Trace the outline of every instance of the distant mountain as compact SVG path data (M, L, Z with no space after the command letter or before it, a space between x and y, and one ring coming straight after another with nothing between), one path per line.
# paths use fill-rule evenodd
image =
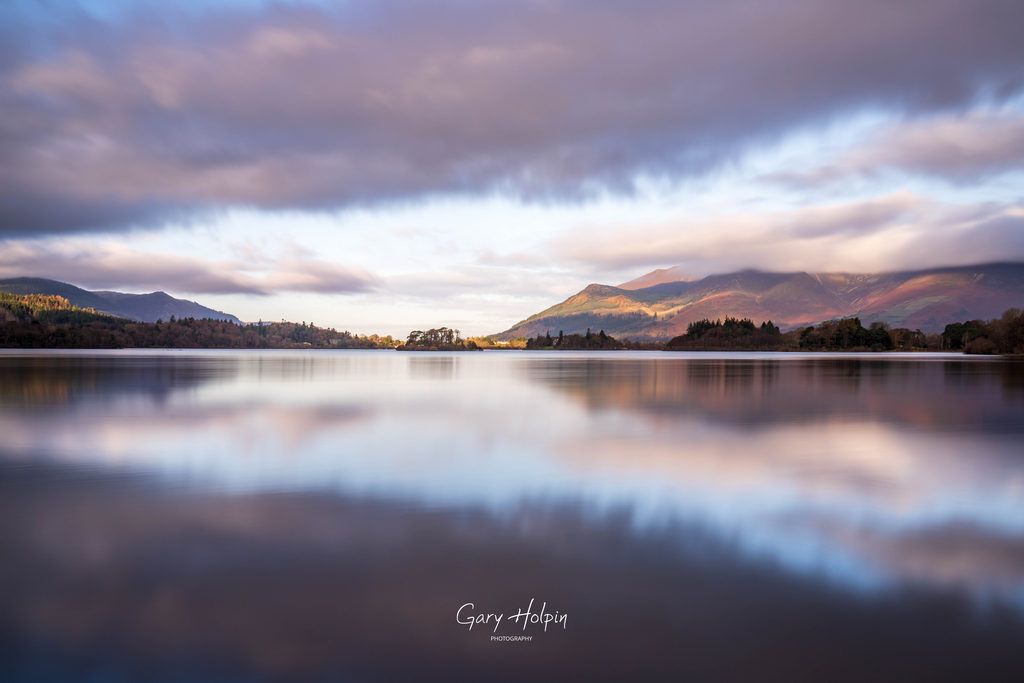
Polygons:
M875 274L740 271L691 281L664 281L666 276L682 272L677 269L660 269L617 287L594 283L560 303L522 321L496 337L504 339L563 331L567 334L593 328L623 338L666 339L685 333L689 323L703 318L748 317L757 322L771 320L784 329L841 317L859 316L864 324L877 321L927 332L939 331L950 322L972 319L993 319L1010 307L1024 307L1024 263L995 263L982 265Z
M657 269L627 282L616 286L620 289L635 290L650 287L655 285L676 282L688 282L696 280L697 278L683 270L679 265L674 267Z
M240 323L239 319L232 315L203 306L196 302L174 298L162 291L145 294L133 294L109 291L89 291L64 282L40 278L12 278L0 280L0 291L15 294L43 294L64 296L72 305L88 308L117 316L145 322L166 321L172 316L179 318L207 318Z

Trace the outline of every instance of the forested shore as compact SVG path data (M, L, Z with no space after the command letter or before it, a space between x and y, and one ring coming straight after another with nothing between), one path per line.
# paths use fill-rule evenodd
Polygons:
M306 323L281 322L240 324L221 320L185 318L150 323L138 322L71 305L64 297L48 295L19 295L0 293L0 348L84 348L337 349L396 349L411 351L467 351L489 348L544 350L781 351L960 351L970 354L1024 354L1024 310L1010 309L995 320L950 323L942 332L932 334L875 323L865 327L858 317L845 318L784 331L771 321L756 323L747 318L704 319L690 323L686 333L665 342L616 339L601 330L567 334L561 331L501 344L485 337L463 339L459 330L443 327L411 332L405 341L382 335L361 335Z
M540 350L635 349L663 349L669 351L824 351L828 352L941 351L961 351L968 354L1024 354L1024 311L1009 308L1000 318L990 321L972 321L952 323L946 326L942 333L926 334L918 330L895 328L879 323L864 326L859 318L854 317L828 321L783 332L771 320L758 324L747 318L704 319L690 323L686 333L663 343L620 341L608 335L602 330L595 334L588 330L585 335L563 333L539 335L525 341L525 348Z

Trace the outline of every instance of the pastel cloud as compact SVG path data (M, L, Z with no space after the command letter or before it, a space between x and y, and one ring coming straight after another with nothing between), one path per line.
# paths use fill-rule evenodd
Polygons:
M1021 91L1023 6L1011 0L915 0L908 3L780 0L738 3L562 0L525 3L377 0L330 9L315 5L234 6L185 12L170 5L149 6L106 21L68 10L28 29L12 19L0 31L0 234L31 235L149 225L230 206L318 210L452 193L469 195L496 192L527 198L575 198L602 192L631 192L641 176L678 178L707 171L791 130L868 107L879 107L911 117L968 109L981 98L1002 100ZM920 167L934 164L922 147L910 141L904 155ZM1002 163L1017 163L1012 150Z
M872 198L784 210L731 213L634 225L583 225L550 241L548 249L559 257L577 263L628 271L674 263L693 273L726 272L732 269L754 267L766 270L823 270L873 272L1005 260L1024 253L1024 205L978 203L966 206L941 202L904 191Z
M0 242L0 278L23 276L48 277L71 282L84 287L105 288L124 288L130 290L162 290L202 294L244 294L264 296L280 292L307 292L325 294L346 294L367 291L377 286L377 278L363 269L335 264L304 254L287 254L270 258L262 256L257 260L225 259L215 260L140 250L109 243L85 244L73 241L21 241Z
M871 176L889 172L928 176L960 182L975 182L987 176L1016 171L1024 171L1024 112L1017 109L995 112L982 109L962 114L899 122L879 127L859 143L849 147L825 163L806 170L775 173L771 178L799 186L840 181L855 177Z

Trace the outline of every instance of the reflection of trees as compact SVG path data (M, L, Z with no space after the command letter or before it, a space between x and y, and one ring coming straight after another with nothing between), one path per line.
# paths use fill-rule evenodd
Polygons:
M129 395L143 396L160 403L173 391L197 386L237 373L237 361L228 357L140 356L65 356L0 356L0 400L11 405L67 405L88 396L102 395L107 399Z
M1012 394L1016 400L1024 401L1024 361L1017 359L1004 362L1014 365L1005 370L1002 374L1003 385L1004 389L1008 394Z
M575 359L534 361L527 365L529 375L594 407L617 407L665 416L692 412L713 419L746 425L815 420L869 418L937 429L1024 431L1024 363L996 362L838 358L775 360L709 358L705 359L627 360Z
M699 388L703 391L720 394L744 393L752 391L761 392L771 391L771 384L775 382L778 376L778 361L750 362L731 362L723 360L716 360L705 363L693 364L687 363L685 368L687 385L692 388Z
M452 379L455 375L456 359L449 356L429 356L417 355L409 357L409 372L411 377L421 379Z

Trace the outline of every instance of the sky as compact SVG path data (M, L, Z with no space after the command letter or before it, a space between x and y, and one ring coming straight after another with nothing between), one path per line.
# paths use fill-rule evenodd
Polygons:
M669 2L665 0L349 0L342 2L198 2L9 0L0 7L0 277L47 276L90 288L140 292L162 290L254 321L286 319L403 336L411 329L447 325L471 334L495 333L595 282L616 284L668 265L697 276L740 269L874 272L1024 259L1024 6L1019 0L778 0Z

